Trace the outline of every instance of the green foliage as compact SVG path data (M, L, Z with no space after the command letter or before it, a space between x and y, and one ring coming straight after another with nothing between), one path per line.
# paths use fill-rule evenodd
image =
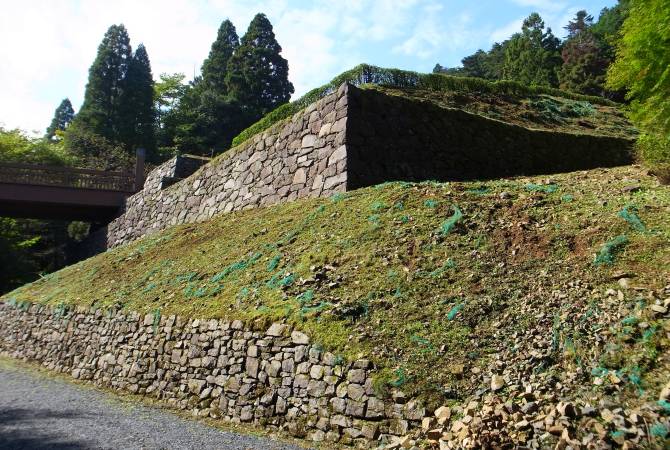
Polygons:
M614 89L624 88L628 89L627 98L631 100L631 118L644 134L651 137L642 140L644 148L640 154L646 163L665 172L670 183L670 104L670 53L669 49L670 35L670 2L663 0L641 0L632 2L622 28L622 37L617 46L617 58L608 71L607 80L608 86Z
M601 98L566 92L554 88L543 86L528 86L515 81L505 80L493 82L477 78L446 75L441 73L425 74L405 70L383 68L366 64L362 64L339 75L326 84L310 91L300 98L277 108L243 131L233 139L232 146L237 146L248 139L296 113L320 99L334 92L344 83L349 83L355 86L370 84L390 87L423 89L444 92L450 91L488 93L524 97L542 95L549 95L571 99L590 102L594 104L613 105L611 101Z
M252 20L245 35L241 39L240 46L230 60L226 82L230 95L240 106L244 114L254 120L263 116L288 101L294 90L293 85L288 80L288 62L280 54L282 49L275 37L271 23L264 14L259 13Z
M128 149L145 148L151 156L156 146L154 127L155 123L154 92L154 83L149 58L144 46L140 43L128 65L128 70L124 80L124 100L122 104L122 121L123 127L119 136Z
M112 25L105 34L98 48L97 55L89 70L89 78L86 87L83 105L75 120L78 125L91 132L110 140L120 141L120 132L123 128L123 104L125 97L124 87L125 79L132 56L130 41L126 28L122 25Z
M55 165L55 166L70 165L75 164L76 158L66 151L62 142L54 142L44 138L31 138L19 129L9 130L0 127L0 162L11 163Z
M23 229L18 221L14 219L0 217L0 268L0 293L5 293L21 285L34 279L39 266L38 262L31 252L41 238L38 236L32 236Z
M208 155L215 151L220 151L228 147L233 136L250 122L242 114L236 99L228 95L229 91L226 81L232 57L239 47L239 38L233 25L229 20L224 20L219 28L216 40L212 44L208 58L203 63L201 77L197 77L182 97L175 115L174 143L183 151Z
M544 22L537 13L533 13L524 20L521 33L514 34L505 48L505 60L503 68L503 79L514 80L529 86L558 86L557 71L561 64L559 52L559 40L552 34L551 29L544 30Z
M75 120L64 135L63 145L66 153L72 156L77 162L77 166L89 167L104 170L127 170L132 167L134 163L134 158L124 148L120 143L108 139L100 135L89 129L83 124Z
M51 140L57 137L57 131L65 131L74 118L75 112L69 99L65 97L55 111L54 116L50 125L46 131L45 138Z
M606 72L609 62L601 46L594 35L586 29L571 37L564 43L561 55L563 63L559 71L560 88L571 91L589 95L603 95Z
M142 44L133 55L127 29L122 25L111 25L98 48L97 56L89 70L89 77L81 110L73 122L80 133L93 134L106 140L113 146L121 145L127 153L134 154L135 147L142 146L151 152L155 146L154 129L155 115L153 101L153 80L148 55ZM70 139L67 144L69 149L81 154L88 154L88 148L74 146L81 143L76 139Z
M216 40L212 44L208 58L203 62L202 69L202 80L207 89L211 89L220 95L226 95L228 90L226 83L226 78L228 73L230 60L240 45L239 38L235 28L231 21L226 19L221 24L218 31Z

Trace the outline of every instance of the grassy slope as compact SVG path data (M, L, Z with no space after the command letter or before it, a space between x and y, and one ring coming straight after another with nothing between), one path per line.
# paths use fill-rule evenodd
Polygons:
M559 131L571 133L600 135L629 138L637 133L635 129L616 106L598 105L587 102L546 95L519 97L504 94L429 90L406 88L402 89L369 85L365 85L365 89L375 89L390 95L396 95L422 101L429 101L444 107L460 109L486 117L529 128Z
M284 205L227 214L205 223L182 225L73 265L6 295L3 300L44 302L54 305L92 305L190 316L239 318L259 327L284 317L344 358L367 354L382 366L378 386L401 385L408 391L438 392L457 399L480 387L472 368L484 368L505 354L523 355L535 348L550 346L551 358L535 365L560 374L577 363L588 371L595 367L639 370L648 395L655 395L668 377L668 321L648 313L653 293L670 283L670 191L634 167L628 167L540 177L504 180L481 183L390 183L326 199L305 200ZM611 238L626 235L629 243L616 255L612 265L594 266L594 256ZM618 213L626 206L636 207L646 231L636 231ZM606 289L621 289L612 275L625 270L632 287L612 296ZM447 223L457 209L464 215L449 231ZM634 399L638 395L632 387L627 391ZM643 320L648 328L635 326Z

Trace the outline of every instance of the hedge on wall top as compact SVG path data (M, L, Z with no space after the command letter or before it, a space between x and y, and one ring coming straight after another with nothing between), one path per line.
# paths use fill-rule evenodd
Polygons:
M335 77L328 83L310 91L295 101L280 106L246 129L233 139L232 146L236 146L280 121L291 116L311 104L337 90L339 86L346 82L356 86L368 84L399 88L415 88L442 91L477 92L520 96L549 95L604 105L615 105L615 103L601 97L589 96L568 92L553 88L538 86L527 86L511 80L489 81L480 78L451 76L443 74L427 74L404 70L383 68L366 64L362 64Z

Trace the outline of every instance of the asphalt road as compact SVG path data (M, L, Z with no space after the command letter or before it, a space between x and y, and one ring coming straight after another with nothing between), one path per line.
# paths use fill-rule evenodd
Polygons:
M120 400L112 395L87 387L76 385L63 380L49 378L37 372L7 364L0 364L0 449L43 450L78 449L223 449L298 450L298 447L264 438L223 431L199 422L186 419L165 410Z

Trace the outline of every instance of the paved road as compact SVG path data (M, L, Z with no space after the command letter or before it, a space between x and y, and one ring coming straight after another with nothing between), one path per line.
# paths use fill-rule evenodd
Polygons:
M268 439L222 431L198 422L186 419L161 409L119 401L112 395L57 379L52 379L22 368L0 364L0 449L41 450L46 449L225 449L294 450L300 448L279 442L274 442Z

